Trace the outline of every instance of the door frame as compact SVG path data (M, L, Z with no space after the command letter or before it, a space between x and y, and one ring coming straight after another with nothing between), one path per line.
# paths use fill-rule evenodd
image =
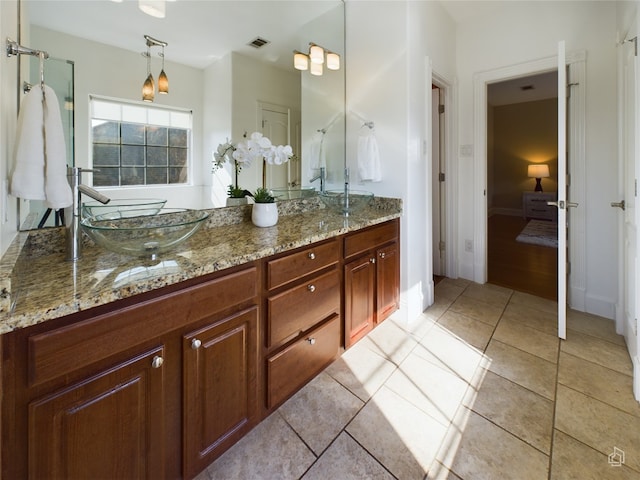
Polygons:
M457 84L438 72L434 71L430 57L425 57L424 109L425 125L423 144L423 154L425 181L424 197L425 225L424 232L425 264L423 282L423 300L422 311L434 302L434 292L432 254L433 247L432 240L432 218L430 214L432 207L432 181L431 164L433 160L432 156L431 141L433 132L432 119L432 101L431 94L432 84L441 89L444 100L445 109L443 122L444 126L444 140L441 145L444 149L445 195L444 215L446 224L444 230L446 240L445 251L445 270L448 278L458 278L458 252L456 247L458 234L457 224L458 164L454 160L455 144L457 137L457 124L456 120L457 104Z
M565 58L570 71L569 83L573 85L570 89L569 107L570 115L567 141L569 152L567 163L571 177L570 181L573 201L585 207L574 210L571 215L571 227L568 240L571 269L570 282L568 288L568 302L572 309L586 311L586 241L584 233L586 220L585 187L586 182L584 161L585 157L585 145L586 55L585 51L569 52ZM475 283L486 283L488 275L487 248L487 171L487 88L488 84L541 73L557 69L558 56L548 57L474 74L474 194L474 261L473 270Z

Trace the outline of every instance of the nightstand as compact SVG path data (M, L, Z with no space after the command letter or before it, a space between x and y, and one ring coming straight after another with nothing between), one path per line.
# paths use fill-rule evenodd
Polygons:
M538 219L550 220L557 221L557 207L547 205L547 202L556 201L557 196L556 192L538 192L528 191L523 193L522 202L523 200L523 215L525 219L533 218Z

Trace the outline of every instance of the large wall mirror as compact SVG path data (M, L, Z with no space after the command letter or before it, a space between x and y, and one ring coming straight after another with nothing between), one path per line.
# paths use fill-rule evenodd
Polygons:
M326 187L337 189L342 182L345 163L344 5L342 0L276 1L221 1L183 0L162 2L165 18L156 18L143 13L137 0L84 2L48 0L21 0L21 43L35 49L46 50L52 58L45 62L45 83L60 83L66 91L58 91L59 100L73 111L72 148L74 166L94 168L91 113L92 101L122 100L159 109L168 108L187 112L191 114L190 161L185 172L187 184L103 187L89 174L84 174L83 182L98 188L111 198L166 198L170 207L209 208L226 206L227 187L235 181L233 165L229 164L212 173L213 153L221 143L242 141L243 135L257 131L273 137L274 144L289 143L297 156L285 165L275 166L252 165L239 173L238 184L251 192L265 181L269 188L320 186L318 181L311 182L321 165L326 165ZM145 33L168 44L164 49L164 68L169 80L169 94L156 94L153 103L142 102L142 86L147 75L147 66ZM324 69L322 76L294 69L293 51L308 53L311 42L339 55L340 67L336 70ZM43 215L43 207L35 202L20 201L20 218L24 225L35 226ZM161 48L151 47L150 69L156 81L162 67ZM72 64L71 79L54 80L54 61ZM36 63L21 62L21 81L30 82ZM256 39L267 40L267 44L259 48L250 44Z

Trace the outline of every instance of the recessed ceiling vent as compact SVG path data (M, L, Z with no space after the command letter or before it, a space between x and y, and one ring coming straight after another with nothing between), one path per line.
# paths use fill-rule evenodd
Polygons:
M523 91L529 90L533 90L535 88L533 84L532 86L531 84L529 85L524 85L519 88Z
M269 41L260 37L256 37L256 38L247 44L255 48L260 48L270 43Z

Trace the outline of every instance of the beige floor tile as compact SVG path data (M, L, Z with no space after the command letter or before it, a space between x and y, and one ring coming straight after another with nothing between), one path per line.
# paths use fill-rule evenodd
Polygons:
M437 286L448 283L464 288L466 288L469 284L474 283L469 280L468 280L461 278L451 278L447 277L442 280Z
M527 293L519 292L514 292L511 298L511 302L515 304L519 304L527 306L531 308L544 311L550 313L557 313L558 309L558 305L556 301L546 299L532 295Z
M479 350L484 351L490 339L494 329L494 326L456 312L449 310L442 315L438 321L439 324L469 344L475 347Z
M590 314L573 310L567 310L567 329L573 330L600 338L626 347L626 344L623 335L618 335L615 331L615 321Z
M542 358L553 363L557 363L558 353L560 341L558 337L527 326L513 322L508 322L500 321L492 338L514 347Z
M460 438L450 444L449 449L455 449L455 453L451 451L445 452L453 459L451 464L445 463L458 476L465 479L495 479L524 480L547 479L549 457L477 414L471 412L466 423L458 434Z
M490 362L489 370L551 400L554 400L556 376L556 365L541 358L500 342L492 339L485 353Z
M501 322L511 322L528 326L543 332L547 334L557 336L558 329L557 322L557 311L550 312L543 310L532 308L525 303L510 302L507 306L501 318Z
M285 422L279 413L275 412L261 423L207 468L209 478L218 480L272 478L285 479L298 479L315 462L316 457Z
M412 352L386 382L385 386L429 415L447 427L454 418L456 411L463 402L468 386L466 381L417 355Z
M537 394L489 371L479 388L474 399L466 406L546 454L550 454L554 406L552 401Z
M437 365L445 370L450 372L471 384L487 363L485 355L477 349L439 325L435 325L414 349L413 353Z
M455 302L450 306L450 311L456 312L494 326L498 323L499 319L503 312L504 308L503 306L498 306L471 298L463 295L457 298Z
M513 293L513 290L503 287L487 283L483 284L471 283L464 291L462 295L468 297L473 298L488 303L503 307L506 305Z
M322 455L306 474L301 479L306 480L325 480L329 479L354 480L370 479L375 480L393 480L394 478L383 466L346 433L341 433L334 442Z
M429 416L384 386L374 396L347 427L347 432L394 475L398 478L420 480L424 478L438 451L447 429Z
M279 408L279 411L287 422L298 434L316 455L320 455L354 416L365 403L327 374L321 373Z
M426 480L462 480L461 478L451 471L441 463L437 459L432 465L427 476Z
M418 341L424 337L435 324L436 320L428 316L423 314L414 319L409 321L405 318L402 318L400 314L394 314L384 321L389 321L395 323L400 328L409 334Z
M384 383L397 367L393 363L366 347L364 343L359 342L347 351L338 359L324 370L328 374L362 400L367 401Z
M615 447L625 451L626 465L640 473L640 418L631 415L607 404L559 384L557 394L555 428L563 432L606 455L611 454Z
M455 299L440 299L436 298L436 301L423 312L423 315L435 321L447 311Z
M631 361L626 347L616 344L585 334L575 331L567 332L567 339L561 343L561 350L565 352L627 375L633 375Z
M618 408L633 415L640 417L640 405L633 396L633 378L629 376L566 353L561 352L558 376L558 382Z
M629 469L626 465L612 466L607 455L597 451L556 429L554 437L554 444L550 479L555 480L635 480L639 479L639 473Z
M417 340L410 334L393 322L389 322L385 321L377 327L359 342L376 353L386 358L396 365L400 364L417 344Z
M446 279L436 285L434 288L435 299L438 301L443 301L447 300L451 303L465 290L466 286L459 285L453 282Z

